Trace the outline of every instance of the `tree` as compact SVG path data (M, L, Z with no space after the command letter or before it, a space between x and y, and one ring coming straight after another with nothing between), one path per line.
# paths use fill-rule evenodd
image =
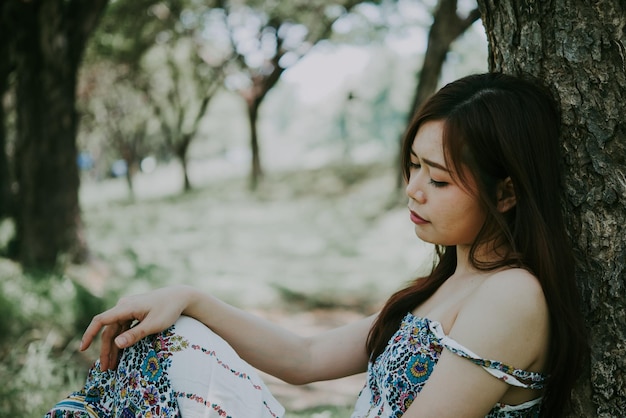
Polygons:
M421 104L436 91L444 63L452 42L464 33L480 16L479 9L474 9L465 17L459 16L457 10L457 0L440 0L433 14L433 22L429 31L427 48L424 57L423 63L419 72L419 78L417 87L409 113L409 117L415 114ZM397 164L397 191L401 191L404 181L401 164ZM398 152L398 162L402 153ZM402 142L403 136L399 140ZM404 200L404 194L401 199Z
M474 9L466 16L462 17L458 15L457 8L457 0L439 0L438 4L433 15L433 22L430 28L429 32L427 49L424 56L424 60L420 72L418 85L411 109L410 115L414 114L422 103L432 94L436 91L444 63L452 42L460 36L475 22L479 19L480 14L478 9Z
M142 88L148 97L156 115L159 120L165 143L169 149L180 161L183 173L183 190L188 193L192 188L188 173L188 150L200 127L200 122L207 112L209 104L223 85L225 73L224 67L230 62L230 54L223 55L216 52L194 32L201 32L202 28L189 29L188 39L182 37L176 41L171 41L166 45L161 46L155 55L159 56L151 66L160 67L165 74L153 74L150 81L142 82Z
M12 217L14 214L12 202L13 198L11 191L11 185L12 181L10 173L7 149L6 113L4 103L4 96L9 88L9 79L10 75L13 71L14 64L11 53L11 37L12 33L8 30L7 14L5 10L7 6L4 2L0 7L0 58L0 89L0 219L7 217Z
M18 184L16 226L18 256L24 268L51 268L56 266L61 256L69 255L71 259L82 259L86 254L86 244L82 238L82 225L78 199L79 182L76 147L77 115L75 104L77 74L86 42L109 0L71 0L65 1L43 0L25 2L16 0L7 0L3 6L3 21L10 25L16 82L17 135L15 153L15 171Z
M260 106L270 91L276 84L285 70L304 56L313 45L331 35L333 23L365 1L363 0L323 1L316 2L301 0L278 6L264 2L249 1L249 5L232 4L224 7L229 13L229 26L232 34L233 48L239 58L241 69L236 79L240 82L232 85L245 100L250 130L251 163L250 188L254 190L263 174L257 125Z
M126 167L125 176L128 187L130 200L135 199L134 176L139 169L141 158L154 151L160 144L154 144L149 134L149 122L155 115L149 92L149 73L142 65L146 54L159 43L158 39L170 39L174 28L179 21L179 16L184 7L184 0L137 0L114 2L108 7L90 41L81 78L82 86L79 97L90 118L86 120L93 123L83 124L83 133L92 139L100 137L102 141L99 160L110 160L101 154L112 154L113 159L123 159Z
M102 20L90 41L86 60L88 64L94 61L106 60L124 66L129 73L138 72L144 54L148 51L158 42L157 38L166 40L171 38L173 29L179 23L179 17L187 2L183 0L135 0L131 1L118 1L112 2L103 15Z
M154 119L154 113L151 108L146 94L136 88L135 84L128 77L127 71L120 73L120 66L92 63L82 71L79 96L81 100L84 115L81 127L81 135L89 137L90 149L105 148L95 152L97 160L107 165L112 161L103 154L112 154L113 159L117 160L122 159L125 164L125 176L131 201L135 199L134 180L134 175L138 172L142 158L150 154L155 145L148 143L149 135L149 122ZM93 146L99 142L100 147Z
M222 28L221 22L223 13L206 2L201 3L182 0L140 0L131 2L116 2L110 6L94 38L88 66L108 65L122 77L114 82L128 84L123 90L130 96L144 95L146 105L158 119L163 138L159 143L148 142L142 133L147 125L137 117L141 115L118 112L109 106L109 114L122 123L108 124L116 132L108 137L119 139L108 142L125 158L134 159L132 150L155 148L164 145L181 163L184 181L184 191L192 190L188 172L188 151L212 99L223 83L225 67L231 58L230 42L225 49L220 39L228 39L227 29ZM103 95L101 88L99 93L90 96L88 101L98 102ZM128 169L127 180L132 192L132 170ZM114 86L106 88L110 93ZM105 91L104 96L110 95Z
M584 310L590 334L591 352L590 363L574 394L574 406L570 417L626 417L626 300L624 296L626 277L626 125L624 118L626 111L626 49L625 44L626 6L622 0L605 0L594 2L579 0L557 0L549 2L515 2L491 0L478 0L489 43L489 67L491 71L519 74L527 73L545 80L560 101L562 113L562 139L566 213L577 258L577 279L583 295Z

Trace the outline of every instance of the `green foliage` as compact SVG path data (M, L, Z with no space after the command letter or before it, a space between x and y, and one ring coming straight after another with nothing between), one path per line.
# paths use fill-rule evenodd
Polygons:
M320 41L332 37L334 23L344 20L343 28L374 28L384 24L383 12L377 11L379 1L347 0L325 0L285 2L252 0L242 1L201 2L190 0L119 0L111 3L98 30L91 40L85 73L90 74L96 89L83 88L83 100L93 123L83 126L83 142L93 144L98 137L103 149L114 148L114 159L123 158L131 169L137 159L149 154L156 155L166 146L168 155L177 157L186 171L187 151L193 138L198 134L210 100L222 85L239 93L253 109L254 114L267 93L273 88L284 70L295 63ZM124 104L137 101L132 97L128 99L123 95L143 97L143 105L133 106L130 112ZM160 126L160 134L150 135L150 127ZM256 119L252 118L252 130L256 131ZM106 150L96 150L95 155L104 155ZM186 176L185 191L191 187ZM132 189L132 170L128 182Z
M0 417L41 417L45 410L67 394L62 388L70 387L79 388L86 372L88 361L76 355L76 347L87 318L102 309L102 302L76 283L62 275L44 274L33 276L24 275L9 261L0 261L0 334L2 338L0 342L0 374L2 381L0 388Z
M55 346L54 338L39 338L31 336L27 336L13 341L11 349L3 350L3 361L0 365L0 376L12 377L2 379L3 383L0 387L0 417L19 417L30 418L40 417L53 405L68 394L58 389L65 387L72 387L79 388L85 377L86 363L75 360L73 350L66 349L61 351Z
M76 282L72 282L75 292L75 296L73 300L74 325L75 335L80 335L86 328L89 324L93 316L105 310L107 306L104 300L94 295L87 288Z
M106 11L97 30L90 41L87 59L91 60L98 57L133 67L137 65L144 53L156 43L159 35L166 36L167 32L173 28L182 9L184 1L178 0L120 0L111 2Z
M13 340L18 335L19 329L19 325L22 319L16 303L12 300L8 298L2 293L0 293L0 318L5 318L5 320L0 321L0 347L5 344L6 341Z

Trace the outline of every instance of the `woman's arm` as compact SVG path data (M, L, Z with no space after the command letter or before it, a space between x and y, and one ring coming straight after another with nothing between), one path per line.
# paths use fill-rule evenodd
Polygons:
M203 323L227 341L245 361L259 369L291 383L298 384L341 377L365 371L367 363L365 342L374 317L366 318L349 325L311 337L299 336L264 319L227 304L216 298L186 286L176 286L156 290L146 294L122 298L115 307L94 317L84 334L81 346L82 351L88 347L100 330L102 330L101 369L116 368L119 350L135 343L148 335L157 333L169 327L183 314L192 317ZM129 328L134 321L139 321L137 325Z
M495 274L484 282L474 294L464 304L450 329L445 331L447 335L483 358L498 361L520 369L540 372L544 368L549 338L548 310L541 287L536 279L524 270L514 269ZM429 379L402 418L484 417L499 402L518 404L541 396L538 391L513 387L489 374L479 366L455 354L444 348L440 358Z
M183 314L190 316L202 322L227 341L243 359L258 369L291 383L299 384L342 377L365 371L368 359L365 347L366 338L373 321L373 316L351 324L310 337L303 337L278 326L267 320L227 304L211 295L194 292Z

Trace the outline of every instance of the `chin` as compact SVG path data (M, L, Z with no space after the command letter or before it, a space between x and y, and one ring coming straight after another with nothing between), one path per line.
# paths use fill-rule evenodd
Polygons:
M425 234L420 234L419 229L417 226L415 229L415 236L423 242L431 244L435 244L435 245L439 244L438 242L434 242L433 240L428 238Z

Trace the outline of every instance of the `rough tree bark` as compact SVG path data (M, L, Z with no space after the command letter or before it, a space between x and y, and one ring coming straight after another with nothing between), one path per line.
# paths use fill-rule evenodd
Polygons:
M626 278L626 123L624 117L626 113L626 5L623 0L604 0L593 2L582 0L563 0L516 2L497 0L478 0L489 41L489 70L514 74L529 73L546 81L560 100L563 120L563 164L567 218L577 257L577 279L583 295L585 314L591 338L591 359L586 372L575 390L572 417L626 417Z
M12 201L11 185L12 181L9 166L9 160L7 152L7 140L5 120L6 113L1 99L8 87L8 77L9 73L0 68L0 220L6 217L12 217L14 213Z
M9 162L7 151L6 113L3 101L4 96L9 87L9 77L13 70L14 64L10 48L11 44L12 34L8 27L7 16L5 12L6 4L2 3L0 6L0 219L13 216L13 210L11 188L12 181L9 168Z
M82 227L78 196L79 181L76 144L77 118L75 99L77 72L88 36L94 28L108 0L39 0L27 2L8 0L12 33L15 37L17 133L15 161L18 186L16 226L19 258L24 268L55 268L61 256L68 255L71 259L78 260L85 255L86 245L81 236Z

